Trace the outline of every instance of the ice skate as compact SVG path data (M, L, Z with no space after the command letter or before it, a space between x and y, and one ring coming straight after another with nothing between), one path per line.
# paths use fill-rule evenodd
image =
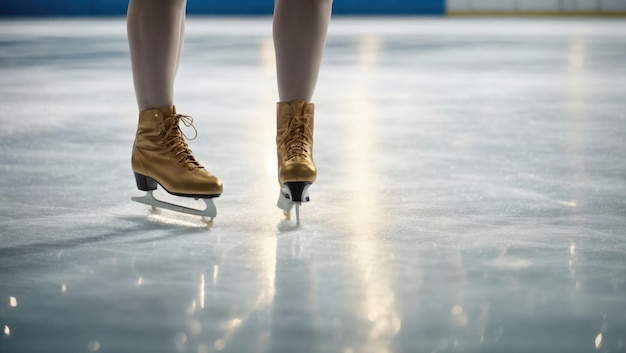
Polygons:
M308 190L310 186L316 179L317 171L313 159L314 105L303 100L295 100L284 103L277 103L277 134L276 138L278 163L278 179L281 186L277 206L284 211L285 216L289 219L291 210L295 207L296 211L296 223L300 223L299 207L304 202L310 201Z
M144 196L130 198L134 201L151 206L153 211L161 208L203 217L206 222L210 224L216 215L217 211L212 199L221 195L223 188L221 181L215 176L209 173L194 157L185 140L186 136L179 127L180 122L189 127L193 127L193 119L189 116L177 114L174 105L160 108L147 110L140 112L138 128L131 161L138 189L148 193ZM157 184L171 195L201 199L205 202L206 207L200 210L159 200L154 197L153 191L157 189Z

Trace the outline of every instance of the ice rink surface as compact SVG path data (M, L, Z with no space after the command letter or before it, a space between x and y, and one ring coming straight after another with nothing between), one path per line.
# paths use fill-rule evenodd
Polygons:
M193 116L200 136L189 144L200 161L223 180L226 192L216 200L218 215L210 230L196 217L167 212L155 215L129 198L143 194L135 186L129 160L137 119L123 18L104 19L0 20L0 198L0 352L269 352L302 353L509 352L626 352L626 21L605 19L532 19L334 18L316 94L315 155L320 177L310 190L312 201L301 208L303 225L294 227L275 205L278 194L274 140L276 91L270 18L191 18L175 94L179 112Z

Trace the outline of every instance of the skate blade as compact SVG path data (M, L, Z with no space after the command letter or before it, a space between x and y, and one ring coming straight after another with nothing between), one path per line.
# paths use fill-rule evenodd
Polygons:
M295 205L296 213L296 224L300 225L300 207L303 202L309 202L310 198L308 194L308 189L311 184L309 183L287 183L281 186L277 203L277 207L282 210L287 220L291 220L291 211Z
M175 204L156 199L153 194L153 190L149 190L144 196L136 197L131 197L131 200L140 203L151 206L151 211L156 213L160 209L165 209L173 211L202 217L202 220L209 225L213 223L213 219L217 214L217 210L213 201L211 198L203 198L205 205L205 209L201 210ZM204 218L208 216L208 220Z

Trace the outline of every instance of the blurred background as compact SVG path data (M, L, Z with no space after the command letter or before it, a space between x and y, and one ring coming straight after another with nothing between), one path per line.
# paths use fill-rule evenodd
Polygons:
M452 15L492 14L509 15L533 14L550 15L626 15L626 0L620 0L432 0L389 0L385 1L367 0L342 0L333 2L334 14L397 14ZM58 16L111 15L125 15L128 0L123 0L0 0L0 15L13 16L52 15ZM235 15L270 14L273 9L273 1L243 0L224 1L208 0L188 0L188 14L224 14Z

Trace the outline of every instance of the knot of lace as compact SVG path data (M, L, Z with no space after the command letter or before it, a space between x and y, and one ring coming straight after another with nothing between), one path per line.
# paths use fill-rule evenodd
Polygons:
M177 114L165 118L163 121L164 144L175 157L178 163L187 167L190 171L194 169L203 168L203 167L194 157L185 140L194 140L197 136L197 130L193 124L193 118L187 115ZM180 121L187 127L193 128L194 136L190 139L180 128Z
M286 154L285 156L286 160L299 159L305 159L309 157L312 145L312 130L310 124L310 120L305 116L294 116L289 118L288 123L281 137L282 146Z

